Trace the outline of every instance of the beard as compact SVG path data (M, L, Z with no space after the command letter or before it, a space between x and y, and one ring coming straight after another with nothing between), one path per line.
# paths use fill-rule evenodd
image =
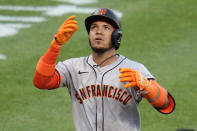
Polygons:
M109 45L109 47L103 48L104 47L98 48L92 46L90 41L89 39L89 44L92 50L96 53L101 54L113 48L114 48L111 42Z

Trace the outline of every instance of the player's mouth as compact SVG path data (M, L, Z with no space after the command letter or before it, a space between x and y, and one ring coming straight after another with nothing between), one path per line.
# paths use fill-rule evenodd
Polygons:
M102 38L98 37L97 36L94 40L95 42L99 42L104 41Z

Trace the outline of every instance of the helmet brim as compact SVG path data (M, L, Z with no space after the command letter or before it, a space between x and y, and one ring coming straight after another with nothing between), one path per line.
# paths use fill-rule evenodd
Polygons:
M92 15L94 16L90 16L85 19L85 24L87 32L89 33L91 24L96 21L103 21L108 23L114 27L114 28L119 29L119 26L110 18L106 16L98 15Z

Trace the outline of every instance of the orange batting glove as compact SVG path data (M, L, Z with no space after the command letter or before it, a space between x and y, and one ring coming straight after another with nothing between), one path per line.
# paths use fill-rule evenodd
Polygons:
M142 96L146 98L149 102L150 103L155 107L159 109L167 109L167 112L171 111L174 107L174 103L172 101L169 107L169 101L168 96L169 98L167 91L158 84L157 83L156 81L150 81L147 79L138 71L133 70L129 68L120 68L119 71L121 73L119 76L121 82L129 82L123 86L125 87L123 88L133 87L136 89L141 90ZM171 97L170 99L172 99ZM165 112L164 110L163 112Z
M151 82L149 81L138 71L133 70L129 68L120 68L119 71L121 74L119 75L120 81L121 82L128 82L128 83L124 85L124 88L132 87L136 87L140 90L145 91L147 93L151 90L152 86Z
M75 19L74 21L75 17L76 16L71 16L66 20L65 21L60 27L57 33L54 37L55 42L52 42L53 45L54 43L58 45L64 45L72 36L74 32L78 29L77 22Z

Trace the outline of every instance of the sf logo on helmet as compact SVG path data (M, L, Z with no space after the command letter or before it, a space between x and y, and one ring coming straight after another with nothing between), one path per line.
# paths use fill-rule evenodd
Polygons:
M100 10L96 10L93 14L94 15L105 15L107 11L106 9L98 9Z

